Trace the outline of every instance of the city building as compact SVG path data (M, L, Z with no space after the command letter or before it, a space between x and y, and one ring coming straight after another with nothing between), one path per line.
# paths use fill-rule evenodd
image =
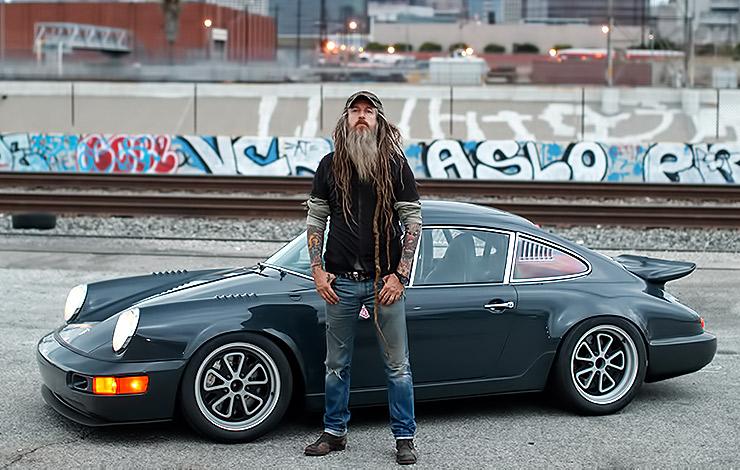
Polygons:
M429 6L419 6L409 5L402 3L380 2L371 1L368 5L368 15L374 22L393 23L419 22L434 21L435 17L435 10Z
M31 58L57 60L57 54L62 53L65 60L80 58L90 62L112 60L146 63L179 62L209 60L246 62L252 60L273 60L276 52L276 35L273 17L250 13L250 7L263 12L267 2L258 3L253 0L222 0L210 2L183 2L172 16L177 18L176 26L169 29L172 34L168 36L165 9L162 2L100 1L91 2L57 0L50 2L16 0L9 2L0 0L2 11L0 27L0 60L27 60ZM114 38L120 39L116 45Z
M547 0L547 17L551 19L563 18L584 19L591 24L602 24L608 22L608 0ZM616 25L626 25L637 26L648 22L649 0L613 0L612 13Z
M740 0L710 0L703 9L695 11L696 19L695 23L696 29L696 36L697 42L708 44L726 44L733 45L740 42Z
M244 11L251 14L266 16L271 16L270 5L270 0L205 0L203 3L218 5L236 10Z
M315 41L322 36L322 9L323 11L324 34L329 35L350 33L357 34L366 34L369 29L368 0L271 0L270 2L273 14L277 14L278 33L281 38L295 38L299 36L304 39L311 38ZM350 31L349 25L354 21L357 26Z

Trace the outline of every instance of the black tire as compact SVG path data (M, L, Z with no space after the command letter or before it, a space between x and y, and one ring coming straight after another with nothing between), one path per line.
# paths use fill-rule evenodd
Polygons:
M285 355L271 340L259 335L248 333L234 333L218 337L205 344L191 358L184 373L180 389L180 405L183 416L192 428L209 439L227 443L252 441L274 428L282 419L291 400L293 385L292 371Z
M13 214L11 217L13 229L33 229L46 230L55 228L57 218L55 214L39 213L27 213L23 214Z
M581 414L588 415L601 415L615 413L630 403L644 380L647 367L647 356L646 349L642 336L635 326L628 321L615 317L598 317L584 321L572 329L565 337L555 360L552 381L557 393L561 396L568 407Z

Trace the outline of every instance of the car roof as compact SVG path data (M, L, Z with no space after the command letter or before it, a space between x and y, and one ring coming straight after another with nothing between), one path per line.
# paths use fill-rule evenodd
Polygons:
M529 231L537 226L525 218L494 208L468 203L452 201L422 199L421 204L423 225L450 225L473 226Z

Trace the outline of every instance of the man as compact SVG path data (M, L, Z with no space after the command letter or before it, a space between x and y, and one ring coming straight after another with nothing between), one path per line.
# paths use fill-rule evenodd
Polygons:
M335 151L325 156L317 168L308 204L307 235L313 275L317 291L326 302L326 340L327 344L324 431L317 441L305 447L305 455L322 455L345 448L349 410L350 368L358 314L363 304L371 311L374 325L385 363L392 432L396 440L396 461L401 464L415 463L417 458L413 440L416 431L412 381L407 342L404 289L409 279L412 262L421 231L421 208L413 174L404 156L400 132L385 116L382 104L375 94L363 90L350 96L333 134ZM322 252L327 216L331 220L323 266ZM406 229L401 244L401 222Z

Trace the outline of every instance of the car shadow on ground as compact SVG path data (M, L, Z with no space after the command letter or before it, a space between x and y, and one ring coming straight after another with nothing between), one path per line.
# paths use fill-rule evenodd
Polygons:
M521 419L576 416L573 412L562 406L556 395L545 393L521 393L523 394L497 395L454 399L438 401L425 401L416 403L416 416L419 421L428 424L449 421L461 422L470 419ZM127 442L152 442L209 443L207 439L192 431L181 417L169 422L90 428L72 422L58 415L48 405L45 409L50 425L64 428L90 443L101 444ZM696 395L690 384L667 381L643 385L634 400L633 406L641 407L664 403L668 405L690 402ZM293 409L275 430L258 440L264 441L285 432L310 435L321 430L322 412ZM365 427L386 426L388 422L387 405L352 407L352 425Z

